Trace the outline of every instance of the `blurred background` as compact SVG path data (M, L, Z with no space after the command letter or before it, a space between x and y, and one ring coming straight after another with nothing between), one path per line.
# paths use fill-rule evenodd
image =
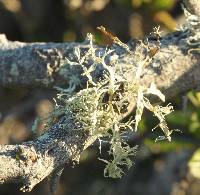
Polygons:
M200 93L190 91L188 94L180 94L172 100L169 100L166 104L170 102L174 106L175 112L168 116L167 120L171 129L179 129L183 132L174 132L172 136L172 142L163 141L156 143L154 141L162 132L158 130L150 131L158 124L152 115L147 112L139 125L139 132L136 136L128 138L131 146L138 144L139 148L136 156L133 160L136 164L128 171L125 170L125 176L121 179L115 179L105 178L103 175L105 164L97 159L103 156L107 158L107 152L110 146L105 143L102 146L102 154L100 154L98 141L84 152L81 157L80 164L73 168L66 166L59 185L57 194L60 195L200 195L200 151L198 148L200 144ZM104 26L121 40L126 42L133 38L142 38L153 30L152 28L159 25L164 34L171 32L180 26L185 21L179 0L0 0L0 33L4 33L9 40L13 40L29 42L54 42L83 41L89 31L93 33L98 43L104 45L109 44L105 37L96 30L96 26ZM35 135L30 131L36 116L43 116L54 108L52 98L56 96L56 91L47 89L28 89L17 86L5 88L0 87L0 144L14 144L29 140L34 139ZM34 188L32 192L28 193L23 193L19 191L19 185L11 184L5 184L0 186L0 195L23 194L37 195L44 194L50 194L48 183L48 178ZM42 133L42 123L40 129Z

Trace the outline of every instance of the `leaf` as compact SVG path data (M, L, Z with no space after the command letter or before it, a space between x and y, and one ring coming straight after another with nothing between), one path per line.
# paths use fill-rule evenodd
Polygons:
M198 148L194 153L188 164L190 172L193 176L199 179L200 179L200 148Z

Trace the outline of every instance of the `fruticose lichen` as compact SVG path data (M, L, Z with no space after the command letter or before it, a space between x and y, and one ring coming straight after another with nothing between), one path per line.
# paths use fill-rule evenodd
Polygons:
M146 66L151 62L152 54L147 44L145 44L141 41L139 46L135 52L131 52L126 45L117 39L113 39L116 46L115 48L119 47L126 52L132 57L137 59L138 64L124 64L118 63L117 57L112 57L116 51L109 49L99 50L95 46L92 34L88 34L88 38L90 47L84 54L79 47L75 47L74 51L77 60L75 62L68 59L66 59L65 64L71 66L79 64L83 69L83 74L87 79L87 88L75 93L70 93L74 90L73 83L69 89L64 89L58 94L54 111L45 118L46 122L46 130L54 123L59 116L69 112L75 116L77 126L81 128L83 131L87 131L91 137L102 139L106 137L110 138L110 148L109 153L112 157L112 161L100 159L106 163L104 175L109 177L118 178L122 176L124 172L124 168L129 169L133 163L131 159L135 154L137 146L131 148L125 140L124 140L122 135L125 130L137 131L143 112L145 108L152 112L159 120L159 126L165 134L156 140L165 139L171 141L171 135L172 131L169 129L165 120L165 116L173 110L172 106L168 105L164 107L152 104L146 97L152 94L158 96L164 103L165 97L153 82L150 86L144 86L141 81L141 75ZM103 68L103 75L98 81L94 80L93 73L99 67ZM134 107L136 110L135 119L124 122L122 119L130 113ZM157 27L153 33L159 38L159 30ZM146 58L141 52L145 50L146 52ZM36 121L34 128L36 129L37 125L40 121ZM159 46L159 40L157 46Z
M189 28L190 33L187 34L191 35L187 37L187 42L191 49L188 50L188 54L191 54L191 52L200 52L200 17L198 15L194 15L187 11L187 9L183 7L184 13L186 17L187 22L182 26L181 25L181 30L184 31L188 31Z

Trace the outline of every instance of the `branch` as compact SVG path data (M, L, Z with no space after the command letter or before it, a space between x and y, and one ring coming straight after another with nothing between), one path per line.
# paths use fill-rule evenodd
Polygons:
M184 3L188 11L193 14L196 15L200 16L200 5L198 0L183 0Z
M23 182L22 190L29 191L38 183L50 174L55 173L56 169L60 173L64 164L78 161L81 152L94 142L97 138L82 130L82 124L77 122L76 114L69 112L65 112L64 116L60 117L57 123L50 127L46 133L33 141L26 142L20 145L0 145L0 183L11 181ZM48 87L65 83L67 83L71 92L76 87L84 87L85 79L82 75L82 66L77 62L72 65L68 60L73 61L77 61L75 48L79 47L82 53L86 52L90 46L88 42L80 43L29 43L11 42L1 35L0 40L0 84L3 86L15 85ZM145 59L146 55L151 56L151 62L145 70L141 82L148 87L153 81L157 87L163 90L167 98L169 98L175 95L198 87L200 82L199 42L196 40L194 35L199 35L199 24L195 24L190 28L188 23L184 29L170 34L162 38L159 52L154 53L154 48L147 54L144 49L141 53ZM137 41L130 42L131 54L115 44L111 47L115 49L115 53L110 54L108 61L115 59L117 64L132 64L136 66L138 62L134 56L135 52L140 46ZM97 70L92 77L97 80L102 74L103 68ZM105 51L105 48L96 46L97 50L97 55ZM123 70L124 76L131 76L127 70ZM149 43L154 45L154 40L149 37ZM90 59L85 66L90 66Z
M79 47L82 52L86 52L90 47L88 42L86 41L82 43L31 43L11 42L4 38L4 40L0 39L0 86L16 86L39 87L48 87L64 85L71 89L80 88L84 88L87 80L81 75L83 71L81 66L77 63L73 65L66 63L66 58L72 61L77 61L75 54L75 48ZM161 89L165 89L166 97L169 98L177 94L182 93L192 89L196 89L199 85L200 76L199 58L198 51L194 51L197 46L188 44L189 39L192 35L190 30L186 30L184 31L177 31L166 36L161 39L161 50L154 57L143 77L143 82L147 85L153 82ZM123 49L118 48L115 53L110 55L110 60L114 58L118 58L117 63L137 64L137 62L131 55L125 54ZM102 74L102 70L98 69L93 76L96 81ZM135 41L131 42L133 54L137 47ZM96 46L99 52L105 51L105 47ZM88 60L88 66L90 66L90 61Z
M91 145L94 140L93 138L88 136L86 132L82 131L76 131L77 125L73 116L69 113L60 119L60 121L49 129L48 132L41 136L37 139L33 141L26 142L20 145L0 145L0 184L10 181L19 182L23 183L22 191L31 191L34 186L55 171L67 163L78 162L80 154L87 146Z

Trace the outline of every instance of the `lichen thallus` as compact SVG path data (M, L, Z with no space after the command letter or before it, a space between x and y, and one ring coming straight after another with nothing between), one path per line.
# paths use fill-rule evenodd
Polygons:
M151 104L147 97L152 94L156 96L164 102L166 98L153 82L150 86L145 86L141 81L143 70L151 61L160 50L160 44L159 40L160 36L159 28L155 28L150 37L155 37L155 44L151 43L148 40L144 41L140 41L140 44L135 51L130 50L129 46L110 33L102 26L97 28L114 43L120 47L107 48L104 50L99 48L94 45L93 36L89 33L87 37L89 42L88 50L85 50L78 46L74 48L73 58L67 58L63 60L61 66L62 68L77 65L81 66L83 70L83 76L87 78L88 83L86 89L83 89L76 93L68 94L66 92L73 90L60 90L57 96L58 101L53 112L48 115L44 120L47 120L45 128L47 130L55 123L55 119L63 115L69 115L74 117L76 122L75 130L80 131L86 131L90 136L92 141L105 137L109 137L110 148L109 153L113 157L110 161L102 160L107 164L103 175L116 178L122 177L124 166L128 169L132 166L131 156L134 156L137 147L130 147L125 139L123 139L124 133L122 130L133 130L137 131L138 125L141 120L144 108L148 109L150 111L158 118L160 127L164 134L165 135L158 140L165 139L171 141L171 134L173 130L169 129L165 120L166 115L173 111L172 106L161 106ZM131 57L135 58L135 67L132 63L118 60L118 58L110 64L108 63L107 59L114 53L115 50L120 48L128 52ZM103 66L104 72L100 81L94 79L94 75L92 74L99 66ZM134 120L122 121L123 118L131 112L135 108L136 112ZM71 82L76 86L77 78L72 77ZM61 124L61 128L67 128L67 124ZM37 120L34 126L38 125ZM88 62L90 62L90 66L88 66Z

